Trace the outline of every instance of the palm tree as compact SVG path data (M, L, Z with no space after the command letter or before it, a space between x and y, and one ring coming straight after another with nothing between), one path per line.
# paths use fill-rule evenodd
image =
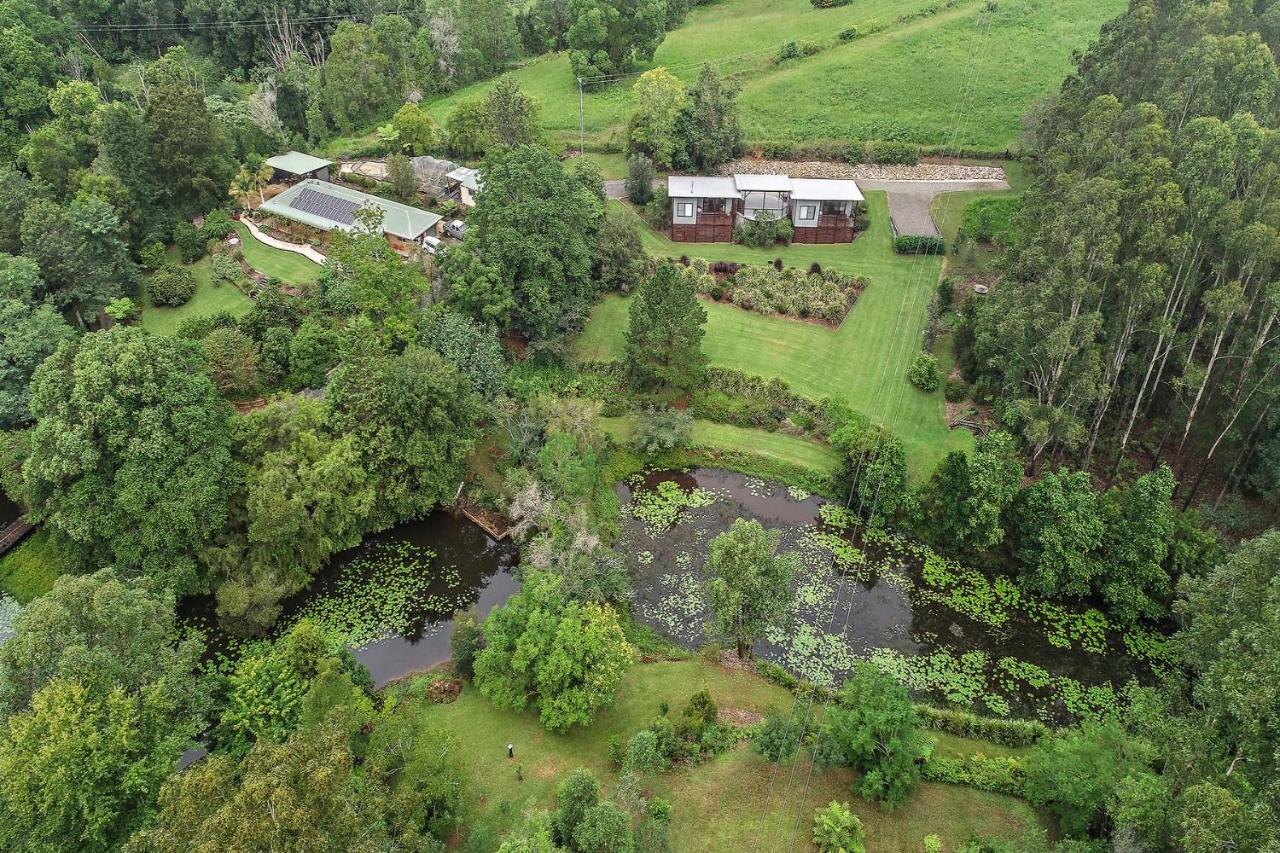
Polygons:
M252 172L246 166L242 166L233 178L229 188L229 195L238 200L244 208L249 209L248 199L255 186Z

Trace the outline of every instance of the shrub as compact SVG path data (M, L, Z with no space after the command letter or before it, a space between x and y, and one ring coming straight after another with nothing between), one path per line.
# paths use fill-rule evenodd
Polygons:
M222 240L234 230L232 219L225 209L218 208L211 211L206 215L200 230L202 237L206 240Z
M942 853L943 849L941 838L935 834L929 834L923 840L923 853Z
M803 731L804 723L803 719L793 714L781 714L771 708L758 730L753 741L756 751L770 762L780 764L790 760L798 748Z
M851 811L847 803L839 803L832 801L827 807L816 812L813 833L813 842L821 853L864 853L865 849L861 822Z
M551 828L554 840L562 844L570 842L587 812L600 802L600 788L598 780L590 771L584 768L578 768L573 771L558 786L556 794L556 808L551 817Z
M664 769L666 763L664 757L659 750L659 742L657 734L653 730L645 729L635 733L628 742L621 765L623 772L641 773L646 772L655 772Z
M808 41L790 41L780 45L775 58L780 63L788 60L806 57L822 52L823 47L816 43Z
M1013 218L1020 209L1021 201L1016 197L997 197L976 200L967 205L963 213L962 228L965 235L971 239L990 242L1005 236L1011 229Z
M686 740L698 741L706 729L714 725L717 717L718 709L714 701L706 690L701 690L692 695L683 713L677 729L677 734Z
M921 352L916 357L908 368L907 375L910 382L924 392L931 393L939 387L941 381L935 357L931 353Z
M212 256L212 270L215 281L235 282L243 276L243 269L237 261L228 255L222 254Z
M919 160L919 150L914 144L885 140L869 142L865 148L865 157L868 163L887 165L916 165Z
M853 0L810 0L812 6L816 8L834 8L849 5Z
M206 253L207 240L193 224L184 220L180 220L175 223L173 230L173 240L184 263L192 263L201 258Z
M842 42L848 42L858 38L858 29L855 27L851 27L841 31L838 35L839 40Z
M141 262L146 269L152 271L157 270L166 264L166 254L165 247L159 242L147 244L140 250L140 258Z
M895 237L893 246L896 253L901 254L938 255L945 253L945 244L942 237L934 235L900 235Z
M925 764L923 776L928 780L972 787L982 790L1016 796L1024 796L1026 792L1026 774L1022 760L1014 756L1000 756L988 757L980 753L959 758L934 756Z
M671 201L664 185L660 185L654 189L652 199L642 207L642 215L646 222L652 227L659 230L668 228L671 223Z
M573 834L573 849L579 853L633 853L635 846L631 818L614 803L609 800L597 804L586 811Z
M167 265L160 268L147 279L147 288L153 304L159 306L176 306L184 304L192 297L196 289L196 280L189 269L175 265Z
M794 236L794 227L790 219L785 217L778 217L766 212L762 212L753 220L745 220L733 230L734 242L751 247L763 248L780 243L789 245Z
M693 417L688 412L671 409L655 409L649 410L638 418L630 440L631 447L643 455L650 456L688 445L692 433Z
M954 304L955 290L955 280L950 276L945 276L939 281L936 292L938 303L944 309L948 309Z
M961 402L969 398L971 392L968 384L958 377L949 377L945 380L944 387L944 395L946 402L955 403Z
M761 150L763 157L771 159L777 159L784 160L791 159L793 152L793 147L791 143L785 142L767 142L762 145Z
M632 203L637 206L647 205L654 197L654 181L656 174L652 161L642 154L634 154L628 160L628 173L626 181L626 191Z

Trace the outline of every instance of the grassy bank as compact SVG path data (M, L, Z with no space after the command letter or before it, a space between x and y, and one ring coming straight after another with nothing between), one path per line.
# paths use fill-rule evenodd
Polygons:
M739 427L695 419L690 446L712 450L732 450L749 449L753 454L774 461L812 470L825 475L833 474L837 470L839 462L837 454L828 447L811 440L782 433ZM626 443L631 436L635 421L633 416L600 419L602 427L619 443Z
M772 250L757 250L731 244L675 244L647 228L644 233L645 247L653 254L700 255L712 260L765 262L780 254L786 264L806 267L815 260L827 268L867 275L871 282L839 328L746 311L727 304L706 302L708 317L703 347L712 365L728 367L768 378L781 378L796 392L815 398L838 397L894 430L905 444L910 472L917 481L926 477L949 450L971 447L971 434L947 429L942 391L926 394L909 385L905 371L920 348L926 305L936 283L942 261L935 257L894 255L884 192L867 193L872 225L855 243L838 246L794 246ZM574 348L579 360L614 360L621 357L630 297L610 295L597 308Z
M850 802L867 827L868 851L918 851L924 835L937 832L950 850L974 834L1013 835L1036 824L1035 812L1023 801L954 786L923 783L903 807L889 813L853 795L851 772L813 770L802 757L793 769L771 766L745 744L706 764L643 778L645 790L673 801L672 848L678 851L714 851L757 848L763 838L773 838L786 849L806 849L814 810L834 799ZM635 665L623 679L615 707L601 713L592 727L557 736L540 728L533 714L498 711L468 684L457 701L443 706L413 702L404 712L419 713L457 733L473 775L468 798L475 815L475 831L493 839L513 823L531 803L536 808L552 807L556 784L575 767L588 767L602 779L606 793L611 792L617 779L608 759L608 741L613 734L625 738L656 716L663 701L676 713L696 690L707 689L722 709L759 713L770 707L790 709L791 694L751 673L735 672L698 660ZM506 758L506 743L515 744L515 760ZM988 745L968 742L975 751Z

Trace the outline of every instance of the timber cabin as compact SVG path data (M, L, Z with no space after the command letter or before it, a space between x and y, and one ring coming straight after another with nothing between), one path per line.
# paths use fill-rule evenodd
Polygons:
M745 220L754 220L763 215L775 218L789 217L794 226L794 242L824 244L852 242L854 235L853 221L856 206L865 200L854 180L791 178L785 175L735 175L730 177L668 176L668 195L672 204L672 240L680 242L732 242L734 226Z

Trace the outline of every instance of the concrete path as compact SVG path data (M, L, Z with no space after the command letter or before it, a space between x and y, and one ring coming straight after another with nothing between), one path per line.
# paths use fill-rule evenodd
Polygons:
M961 191L990 190L1005 190L1010 188L1006 181L986 180L949 181L945 180L858 180L858 186L864 190L882 190L887 192L890 213L897 235L925 235L936 236L940 234L929 212L930 204L934 197L942 193Z
M891 218L898 234L923 235L939 235L938 229L929 213L930 203L936 195L949 192L984 190L1005 190L1010 188L1005 180L889 180L859 179L857 183L862 190L882 190L887 192ZM626 182L622 180L604 181L606 194L610 198L619 199L626 198ZM665 177L655 181L655 186L665 183Z
M327 257L309 245L294 244L274 238L261 231L256 224L246 217L242 216L239 221L244 223L254 238L265 245L282 250L302 255L317 264L324 265Z

